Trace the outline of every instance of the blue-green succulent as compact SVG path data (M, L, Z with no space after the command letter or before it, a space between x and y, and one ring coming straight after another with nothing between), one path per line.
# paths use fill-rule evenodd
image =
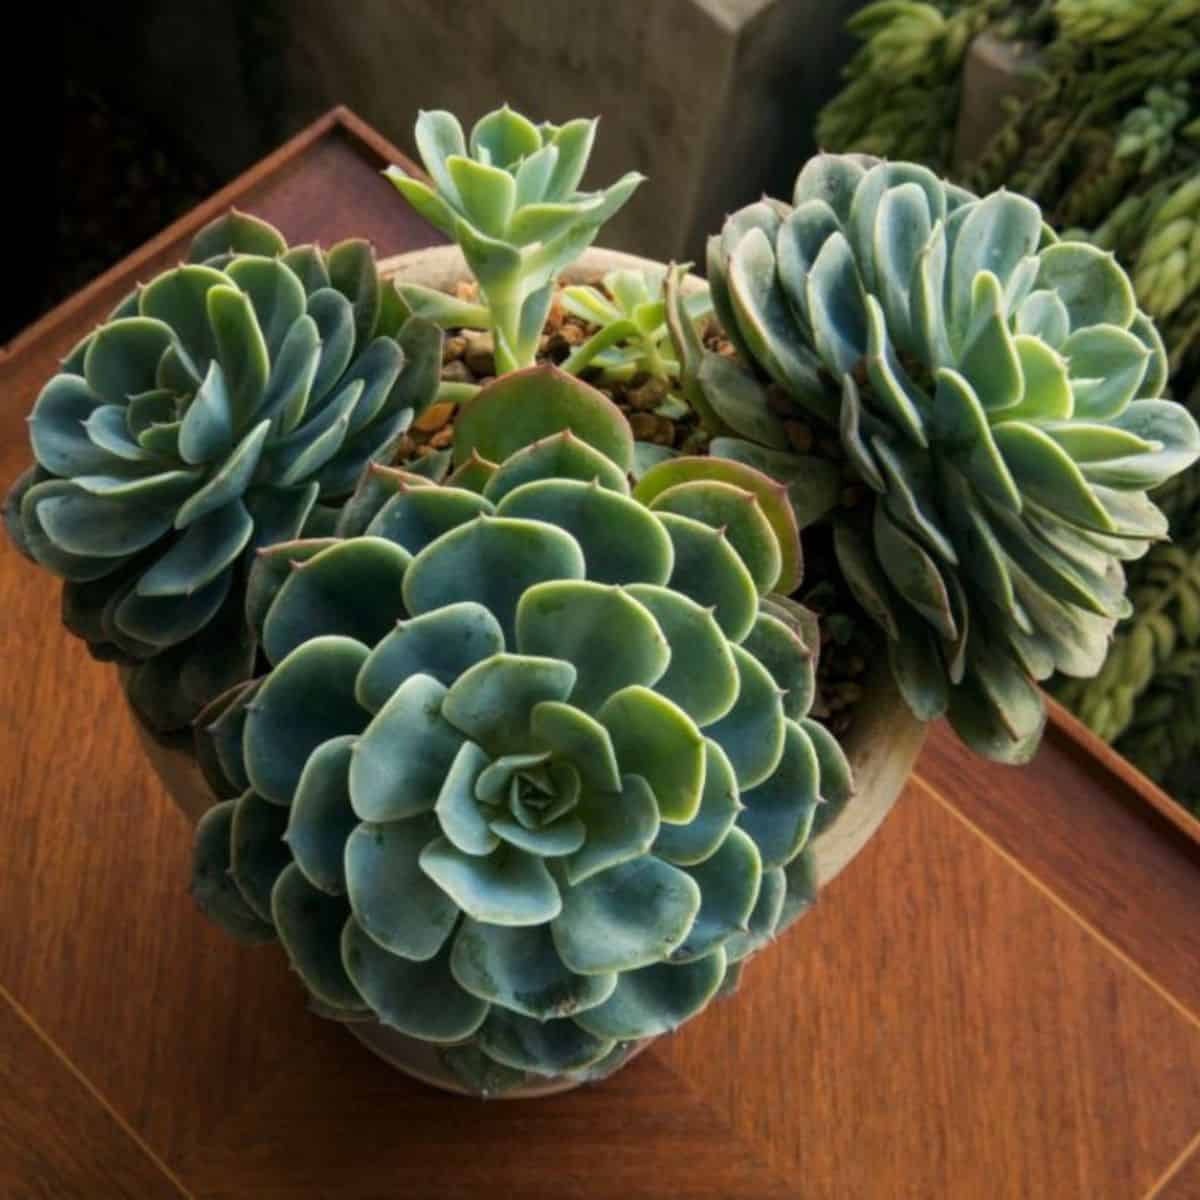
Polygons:
M774 490L759 496L753 471L722 463L723 479L673 461L670 478L647 476L631 494L632 435L616 408L586 385L549 367L508 375L483 388L459 420L457 483L437 484L396 469L374 468L344 509L334 536L283 544L259 555L246 600L270 667L264 676L223 696L202 720L201 755L223 800L205 815L197 832L194 894L208 913L244 939L279 939L321 1012L347 1020L372 1019L436 1046L469 1090L498 1090L528 1077L602 1072L620 1061L628 1043L673 1029L703 1008L741 962L812 901L813 877L805 843L850 796L850 769L834 738L806 716L814 690L815 622L771 590L799 560L781 549Z
M631 171L600 192L579 191L596 133L596 120L576 119L561 125L533 122L506 105L482 117L467 136L457 118L445 111L422 112L416 122L415 143L429 177L428 183L393 165L386 174L413 208L457 243L479 287L481 304L468 303L420 285L401 283L398 291L410 311L444 325L490 330L494 335L496 366L502 373L533 365L559 272L593 242L602 225L626 203L644 177Z
M240 626L245 568L257 548L331 526L333 512L325 503L349 495L367 463L385 458L416 413L434 396L440 359L440 331L425 321L404 319L396 297L381 289L368 243L348 240L325 252L309 244L289 249L277 231L257 218L234 212L200 231L187 261L139 287L70 353L37 398L28 424L36 465L16 483L6 502L6 519L15 543L33 560L63 578L65 622L101 656L136 665L130 693L156 728L182 726L208 698L250 672L255 648Z
M885 631L894 676L910 708L924 720L946 713L959 735L980 752L1008 761L1025 761L1037 747L1045 717L1038 681L1052 673L1095 674L1103 660L1114 623L1128 611L1122 565L1167 534L1167 523L1146 492L1197 460L1200 432L1185 407L1161 397L1168 373L1161 342L1114 258L1087 244L1056 240L1033 202L1009 192L978 198L915 165L822 154L800 171L791 204L766 200L735 213L709 244L708 265L715 311L754 376L697 346L684 321L675 319L687 386L715 433L711 452L754 464L788 483L801 525L832 514L838 567L870 617ZM840 442L841 462L798 457L767 402L763 379L780 388ZM845 506L847 478L860 484L866 502Z

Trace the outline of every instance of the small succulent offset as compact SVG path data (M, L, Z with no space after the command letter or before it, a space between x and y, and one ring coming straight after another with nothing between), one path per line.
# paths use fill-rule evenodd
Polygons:
M235 212L201 230L186 262L140 287L73 350L36 400L29 425L36 466L17 482L6 501L6 518L14 541L29 557L65 579L64 619L100 656L136 665L130 696L159 729L182 726L214 694L251 673L255 647L241 632L242 572L256 549L332 522L320 500L348 496L368 462L382 457L435 392L441 333L428 322L408 321L381 291L368 243L348 240L324 253L312 245L288 249L279 232L261 220Z
M434 1045L469 1090L496 1092L534 1075L599 1076L622 1062L631 1042L675 1028L736 979L736 964L809 906L814 882L805 843L849 798L849 768L833 737L805 716L814 690L814 628L805 610L766 593L798 564L776 529L791 530L779 495L736 464L672 464L629 494L633 438L618 409L591 387L547 366L489 383L465 409L455 450L460 463L499 463L470 473L470 486L444 486L394 469L374 468L343 511L337 536L277 546L259 558L246 601L271 666L265 677L223 696L205 719L200 749L224 800L203 818L197 834L194 894L211 916L250 941L278 937L322 1013L345 1020L372 1018Z
M792 206L767 200L735 213L709 245L709 276L716 312L744 359L839 433L845 468L865 486L870 502L834 515L838 565L865 610L886 632L893 674L910 708L924 720L946 713L961 738L986 755L1018 763L1033 754L1045 721L1036 681L1056 671L1084 676L1100 669L1114 623L1128 611L1122 566L1167 534L1166 520L1145 494L1200 456L1200 432L1185 407L1159 397L1167 379L1163 346L1113 257L1088 244L1056 241L1032 201L1002 191L980 199L917 166L851 155L813 159L798 176ZM689 378L737 435L715 441L712 450L764 466L788 461L757 382L743 375L734 387L715 387L705 378L706 360L692 346ZM804 523L835 507L838 477L787 474Z
M559 295L565 311L599 330L570 354L560 367L573 375L592 368L607 382L627 380L641 373L665 383L675 380L680 372L668 328L664 287L667 268L639 270L625 269L611 271L603 277L602 288L584 284L563 287ZM713 312L710 294L706 287L687 296L683 301L687 319L694 323L704 320Z
M601 192L579 192L596 131L596 120L576 119L562 125L536 124L505 106L479 119L467 139L457 118L445 111L421 112L415 127L416 146L433 185L416 180L394 165L386 175L417 212L457 242L478 285L483 304L470 304L417 284L398 284L400 295L411 312L443 325L492 330L498 373L533 365L559 272L592 243L602 225L624 205L644 177L631 171Z

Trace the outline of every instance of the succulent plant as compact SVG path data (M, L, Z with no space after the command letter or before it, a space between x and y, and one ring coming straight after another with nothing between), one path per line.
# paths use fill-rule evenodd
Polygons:
M602 287L581 284L564 287L559 294L564 310L588 324L598 326L598 331L569 355L560 368L574 375L592 367L607 381L628 380L641 372L664 383L675 379L679 371L666 321L664 285L667 267L643 270L621 269L608 272L602 280ZM686 317L695 324L712 314L712 303L706 287L685 297Z
M1169 193L1150 219L1145 240L1134 266L1133 277L1138 296L1151 312L1164 318L1179 310L1190 298L1200 293L1200 165L1180 186Z
M603 394L551 367L537 367L487 384L465 410L458 432L459 485L438 485L395 469L374 468L343 511L336 536L274 547L259 557L246 601L271 667L265 677L223 696L204 719L200 751L223 800L204 817L197 834L194 894L208 913L245 939L278 937L322 1013L347 1020L370 1018L438 1046L468 1088L491 1091L536 1076L606 1071L633 1041L672 1029L705 1006L737 963L810 904L814 882L805 840L833 818L850 793L849 767L832 736L807 718L817 640L810 613L766 593L797 561L782 545L779 496L766 484L761 497L724 479L761 485L739 464L672 464L630 495L631 432Z
M1200 16L1200 2L1195 0L1069 0L1055 0L1054 14L1065 38L1083 43L1098 44L1119 42L1147 30L1165 31L1173 26L1193 22Z
M558 273L592 243L601 226L624 205L644 177L631 171L601 192L579 192L596 131L596 120L576 119L560 125L534 123L505 105L478 120L467 139L457 118L445 111L421 112L415 127L416 146L432 183L413 178L396 165L386 175L417 212L457 242L478 284L483 304L470 304L420 285L400 283L397 288L410 311L445 326L492 330L498 373L533 365Z
M1122 562L1139 557L1168 527L1145 492L1196 460L1200 433L1184 406L1159 398L1166 379L1166 358L1151 321L1138 310L1130 281L1111 256L1088 244L1056 241L1033 202L1003 191L979 199L918 166L825 154L812 160L798 176L792 205L763 201L734 214L709 245L709 276L716 312L743 358L840 435L842 476L792 471L758 383L746 375L714 382L712 361L685 344L689 380L738 436L716 439L712 449L768 468L791 484L803 524L834 509L845 473L860 481L868 501L834 515L838 565L867 613L885 630L893 673L910 708L924 720L946 713L960 736L983 754L1023 762L1035 750L1045 718L1037 681L1055 671L1084 676L1100 669L1115 621L1128 611Z
M70 353L33 405L29 431L37 465L16 483L5 504L12 539L30 558L65 579L64 620L99 656L137 665L130 694L158 729L182 725L208 698L251 671L254 647L240 629L244 567L256 548L329 525L332 513L320 501L349 495L367 463L383 457L436 388L441 332L425 321L402 322L398 306L381 293L368 243L348 240L323 253L312 245L289 249L276 229L253 217L234 212L200 231L187 261L137 289Z

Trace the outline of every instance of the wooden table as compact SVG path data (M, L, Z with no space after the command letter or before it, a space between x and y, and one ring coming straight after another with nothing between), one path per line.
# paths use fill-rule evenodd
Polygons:
M0 553L2 704L0 723L0 1196L3 1200L192 1197L262 1200L507 1199L1021 1198L1200 1197L1200 846L1196 823L1060 712L1034 766L1020 773L971 758L942 727L934 730L912 783L878 836L799 924L751 965L744 987L604 1084L546 1101L480 1104L431 1091L384 1067L334 1025L310 1016L277 948L240 949L198 915L187 894L191 832L143 765L111 671L95 663L58 625L56 583L5 547ZM231 202L267 216L294 241L366 233L385 254L433 240L377 173L397 152L343 111L332 114L19 338L0 357L0 487L26 464L24 414L58 358L134 282L176 260L192 231Z

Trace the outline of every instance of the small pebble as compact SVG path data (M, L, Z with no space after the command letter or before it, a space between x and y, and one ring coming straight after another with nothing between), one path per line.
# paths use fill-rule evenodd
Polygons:
M644 412L635 412L629 418L631 427L635 437L639 440L644 441L654 440L660 428L660 419L652 413Z
M413 421L412 428L420 432L432 434L442 429L450 419L453 414L455 406L452 402L445 401L432 404Z
M429 445L437 449L443 449L448 447L452 444L454 436L454 430L453 426L447 425L435 432L429 441Z
M441 379L446 382L469 383L475 382L474 374L463 360L457 359L444 365L441 372Z
M466 347L462 356L465 363L476 377L495 375L494 339L491 333L465 333Z
M676 440L676 426L667 418L659 417L660 424L658 431L652 438L654 443L665 447L673 447Z
M443 343L442 356L443 363L447 363L462 357L467 345L466 338L458 334L446 336Z
M626 392L626 399L629 407L638 412L644 412L652 410L659 405L667 393L667 386L664 381L648 377L646 381Z

